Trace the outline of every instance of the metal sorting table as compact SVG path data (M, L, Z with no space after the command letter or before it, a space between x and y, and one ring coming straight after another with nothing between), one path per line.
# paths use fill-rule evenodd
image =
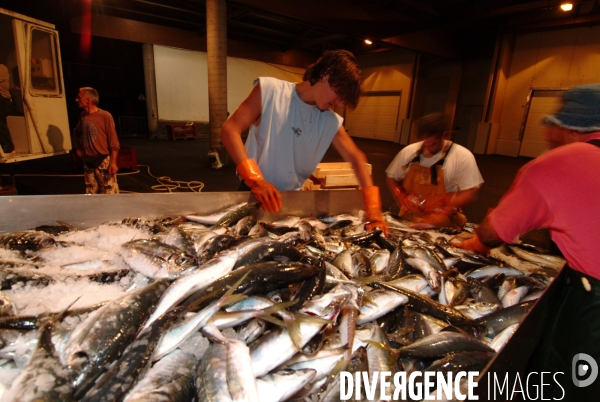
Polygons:
M55 195L33 196L0 196L0 233L30 229L43 225L55 225L57 221L62 221L82 229L96 226L109 221L118 221L128 217L153 218L171 215L194 213L203 215L213 213L233 204L247 201L254 202L254 197L248 192L207 192L203 193L135 194L105 195ZM487 373L496 373L498 378L504 378L505 372L510 375L511 387L516 373L520 373L522 379L526 365L546 326L549 316L549 312L560 284L561 272L534 305L525 317L520 326L501 352L494 357L480 374L481 380L476 390L480 400L492 400L487 397ZM269 222L291 215L319 217L343 213L356 214L364 207L360 190L322 191L281 191L283 208L276 214L271 214L261 209L257 213L257 219Z

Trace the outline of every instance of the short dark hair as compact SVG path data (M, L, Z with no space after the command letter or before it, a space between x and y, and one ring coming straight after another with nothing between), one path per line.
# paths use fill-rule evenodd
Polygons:
M97 91L94 88L90 87L83 87L78 90L83 91L88 94L92 102L95 106L98 106L99 102L99 95Z
M426 136L438 135L443 135L448 129L448 120L444 114L439 112L438 112L425 115L418 119L417 124L417 137L420 138Z
M328 76L328 82L331 87L339 97L346 107L350 109L355 109L360 98L362 81L362 74L357 65L356 58L351 52L344 50L333 50L325 52L315 63L310 65L304 74L303 79L313 85L322 80L323 76Z

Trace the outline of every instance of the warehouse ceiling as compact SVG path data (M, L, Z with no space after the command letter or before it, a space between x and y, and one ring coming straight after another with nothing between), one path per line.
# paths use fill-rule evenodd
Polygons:
M292 50L318 54L327 49L342 48L350 50L359 55L397 48L411 48L436 54L436 46L430 42L438 42L438 53L443 54L449 40L464 53L485 38L495 38L498 33L530 31L596 24L600 23L600 0L573 2L573 10L565 12L560 9L561 1L552 0L295 0L227 0L227 35L229 40L261 45L274 51L286 52ZM191 31L202 37L206 35L206 3L202 0L92 0L92 13L132 20ZM374 44L366 45L364 39L370 39Z

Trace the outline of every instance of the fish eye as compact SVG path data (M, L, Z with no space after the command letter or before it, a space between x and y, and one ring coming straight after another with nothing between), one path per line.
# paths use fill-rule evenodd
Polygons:
M175 263L178 265L186 265L190 263L193 263L194 258L189 256L185 254L180 254L176 256Z

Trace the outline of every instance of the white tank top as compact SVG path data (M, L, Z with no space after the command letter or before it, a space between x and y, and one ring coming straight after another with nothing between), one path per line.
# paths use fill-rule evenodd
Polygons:
M288 190L299 190L307 178L311 175L329 147L342 122L342 117L331 110L320 111L316 106L310 105L301 100L296 91L296 84L269 77L262 77L259 80L261 91L262 112L259 126L252 125L245 145L248 155L256 161L265 179L281 191Z

